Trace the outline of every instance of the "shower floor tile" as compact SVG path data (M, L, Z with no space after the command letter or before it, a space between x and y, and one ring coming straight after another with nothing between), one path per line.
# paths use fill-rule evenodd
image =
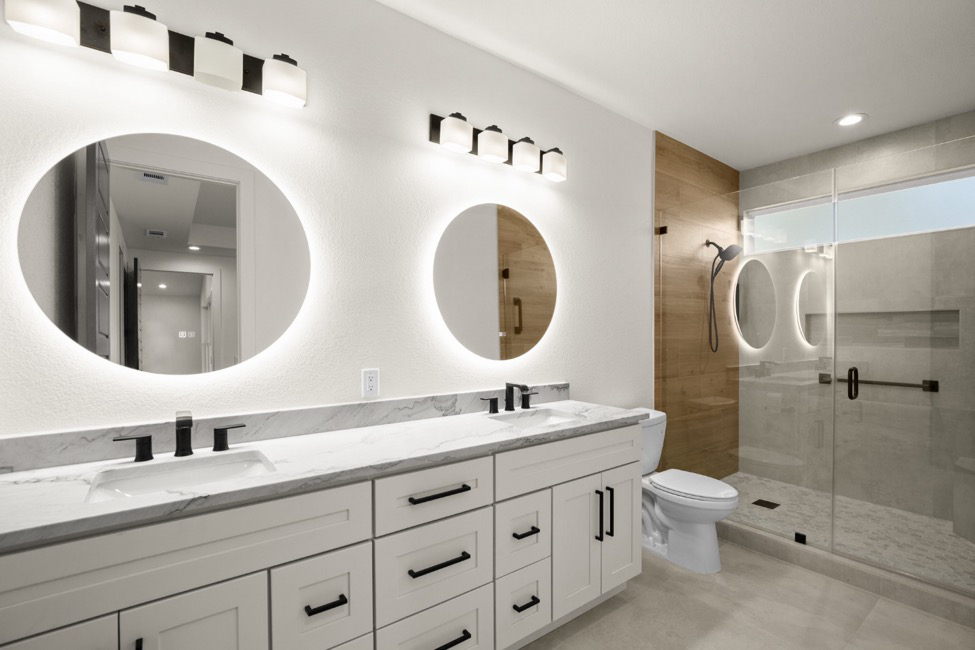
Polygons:
M967 593L975 596L975 545L952 533L952 522L845 497L838 495L833 548L835 552ZM739 507L729 520L792 539L797 532L806 534L809 545L830 551L831 494L740 472L723 479L739 491ZM752 504L760 498L782 504L773 510Z

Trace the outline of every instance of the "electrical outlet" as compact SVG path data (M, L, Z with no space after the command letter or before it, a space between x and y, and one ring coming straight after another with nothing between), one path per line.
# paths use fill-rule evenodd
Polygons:
M362 369L362 398L380 396L380 372L378 368L371 369Z

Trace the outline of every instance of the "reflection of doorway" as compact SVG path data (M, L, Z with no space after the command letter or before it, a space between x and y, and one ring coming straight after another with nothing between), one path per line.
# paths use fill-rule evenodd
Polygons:
M193 374L207 371L207 357L212 370L212 320L208 309L212 301L213 275L207 274L143 269L141 275L141 318L142 370L164 374Z

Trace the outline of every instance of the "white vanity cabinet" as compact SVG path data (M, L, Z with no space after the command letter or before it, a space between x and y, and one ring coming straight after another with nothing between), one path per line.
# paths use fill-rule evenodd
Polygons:
M266 571L167 598L121 612L119 616L119 650L167 650L171 648L218 650L268 650L268 596Z
M37 636L27 640L3 646L3 650L118 650L118 616L113 614Z

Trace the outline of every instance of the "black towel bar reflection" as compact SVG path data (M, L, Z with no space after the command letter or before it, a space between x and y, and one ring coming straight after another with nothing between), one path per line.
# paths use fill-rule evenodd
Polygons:
M310 617L341 606L348 603L347 597L342 593L338 598L338 599L329 603L313 608L307 605L304 608L306 615Z
M468 552L464 551L460 556L432 566L416 571L411 569L407 571L411 578L415 579L436 571L443 569L467 560L471 558L471 556Z
M464 483L461 487L443 492L422 497L409 497L408 501L412 505L416 505L458 494L472 490L471 486Z
M855 385L849 394L851 400L858 398L858 389L855 387L860 384L912 388L919 388L924 392L940 392L939 381L926 379L918 383L889 382L885 381L858 379L858 371L851 373ZM819 373L819 384L828 384L832 383L833 379L829 373ZM845 378L836 378L837 383L849 383L851 379Z
M464 629L461 636L447 643L437 647L435 650L449 650L449 649L459 645L472 638L472 634L466 629Z

